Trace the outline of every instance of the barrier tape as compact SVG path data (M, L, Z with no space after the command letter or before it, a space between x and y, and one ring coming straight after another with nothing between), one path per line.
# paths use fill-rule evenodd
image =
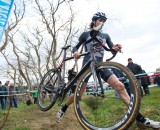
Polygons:
M7 96L20 95L24 95L28 93L32 93L35 91L31 90L33 91L28 90L24 90L22 91L0 91L0 94L5 92L9 93L7 92L12 92L12 93L12 94L8 95L9 94L5 95L0 95L1 96ZM156 72L151 72L139 74L134 75L135 77L140 76L142 76L139 78L144 78L156 76L160 76L160 71L154 71ZM149 76L144 76L142 75L150 74L151 73L155 73ZM13 94L13 93L16 93L17 94ZM19 94L17 93L21 93L22 94ZM121 79L120 77L119 79ZM23 92L24 93L22 93L22 92Z
M25 95L28 93L22 93L20 94L16 94L4 95L0 95L0 96L4 96L2 97L7 96L7 97L10 96L18 95L16 96ZM7 92L8 92L8 91L7 90Z
M149 76L160 76L160 71L154 71L156 72L151 72L139 74L133 75L136 76L140 76L152 73L153 73L155 74Z
M36 92L32 90L32 91L29 91L29 90L23 90L23 91L19 91L19 90L18 91L0 91L0 95L1 93L7 93L8 95L11 95L11 94L8 94L8 93L17 93L17 94L26 93L27 94L27 93L33 93L33 92ZM12 94L13 95L13 94ZM0 96L1 96L1 95Z

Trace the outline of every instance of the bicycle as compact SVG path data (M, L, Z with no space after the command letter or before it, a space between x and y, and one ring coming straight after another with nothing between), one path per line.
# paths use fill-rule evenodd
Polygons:
M80 71L70 83L66 85L64 81L65 75L65 62L74 58L72 57L66 57L66 50L71 46L66 46L62 48L64 52L63 58L62 62L59 67L50 70L46 73L42 79L38 88L38 105L40 110L45 111L50 110L57 101L59 105L61 105L67 93L76 81L78 80L77 86L75 90L74 97L74 109L78 120L84 129L90 130L94 130L98 129L103 130L123 130L128 129L130 125L134 122L136 116L139 110L140 104L140 99L139 86L136 79L133 74L129 69L122 65L118 63L109 61L115 57L116 53L113 53L112 57L106 60L106 62L96 63L95 54L96 50L95 49L95 44L92 44L92 48L90 52L84 53L80 55L82 56L90 54L92 58L84 66ZM119 99L115 99L113 91L104 91L103 86L103 82L101 78L100 72L106 69L115 70L122 76L118 79L122 81L122 83L127 84L127 90L129 87L130 93L130 102L128 107ZM90 81L94 81L94 95L87 95L85 92L82 97L80 94L83 83L88 77ZM114 51L109 49L105 46L102 45L106 51ZM94 39L89 39L92 40ZM100 87L100 92L99 90Z

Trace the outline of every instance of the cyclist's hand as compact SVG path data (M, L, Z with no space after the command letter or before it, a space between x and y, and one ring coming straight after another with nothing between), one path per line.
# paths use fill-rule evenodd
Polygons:
M76 52L74 52L73 56L75 59L79 59L80 58L80 54L77 50Z
M116 52L121 51L122 47L122 45L118 44L115 45L111 48L114 49Z

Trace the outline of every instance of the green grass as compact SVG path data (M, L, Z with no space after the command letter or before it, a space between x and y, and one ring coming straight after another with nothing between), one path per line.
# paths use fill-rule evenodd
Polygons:
M73 107L70 107L69 110L67 110L68 115L66 114L62 123L59 124L53 121L57 111L58 111L59 108L56 104L51 110L44 112L42 112L38 109L36 104L33 104L29 106L23 103L19 103L18 106L18 108L12 108L10 111L8 119L5 125L2 130L50 130L54 129L65 130L73 129L78 130L83 130L83 129L79 124L74 114ZM150 90L151 95L147 96L144 96L141 101L141 107L140 111L144 116L154 120L160 121L160 87L151 87ZM138 130L135 123L133 123L133 125L128 129L131 130ZM5 113L0 110L0 123L2 123L2 119ZM91 109L96 109L96 103L94 108ZM76 128L73 127L75 126Z
M160 87L153 87L155 88L150 88L151 93L152 94L148 96L144 96L141 101L141 108L140 110L146 117L151 118L155 120L156 120L160 121Z

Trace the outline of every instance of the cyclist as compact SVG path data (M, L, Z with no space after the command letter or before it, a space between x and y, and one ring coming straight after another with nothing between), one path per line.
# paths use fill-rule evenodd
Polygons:
M130 98L127 92L125 91L124 86L112 72L108 70L107 70L103 73L101 73L102 76L104 80L118 92L120 100L121 99L128 107L130 100ZM111 48L114 49L117 53L123 47L119 44L114 45L111 40L108 34L104 33L100 30L97 35L97 38L104 44L108 43L107 44L111 50ZM139 113L136 119L137 123L138 126L142 125L141 126L153 128L160 128L160 122L149 120L151 119L146 118ZM72 50L74 58L78 59L79 57L80 59L80 54L78 51L79 47L92 37L90 35L91 31L86 31L88 32L83 32L79 38L79 41L77 45ZM90 25L90 29L92 30L105 22L106 22L107 18L104 12L98 12L97 13L93 15L91 24ZM58 122L60 122L65 113L67 109L73 102L74 98L74 94L72 94L67 100L65 104L58 112L56 116L57 123ZM101 51L95 53L97 62L101 62L103 61L104 51L103 47L97 44L96 49L100 50ZM83 61L82 66L84 66L86 62L90 59L90 55L85 55ZM83 84L82 89L80 94L82 95L85 91L87 83L87 81L86 80ZM94 40L84 45L85 47L85 51L89 51L91 42L95 42Z

